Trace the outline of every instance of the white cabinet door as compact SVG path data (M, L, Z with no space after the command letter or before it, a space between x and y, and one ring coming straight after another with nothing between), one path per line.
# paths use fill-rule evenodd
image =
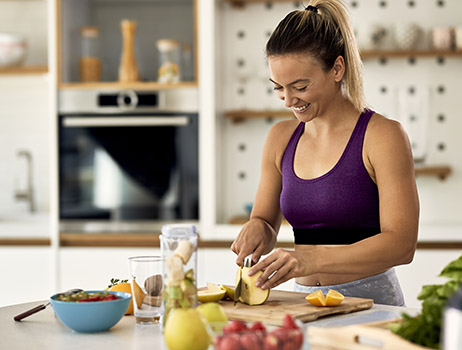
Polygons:
M397 267L396 271L400 281L403 292L405 297L406 305L413 308L421 308L421 301L417 299L417 297L421 290L423 285L436 284L444 284L447 280L438 276L445 266L452 261L460 257L462 251L458 250L417 250L413 262L410 264Z
M54 292L54 268L52 248L48 247L26 247L22 246L14 247L9 247L5 246L0 248L0 258L1 292L0 307L13 304L42 300L48 299Z

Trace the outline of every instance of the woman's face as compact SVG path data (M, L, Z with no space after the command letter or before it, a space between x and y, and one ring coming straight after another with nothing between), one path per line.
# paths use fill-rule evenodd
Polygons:
M339 75L336 68L337 60L332 69L328 72L324 72L317 60L308 55L296 54L276 56L271 56L268 58L270 74L270 79L274 85L277 97L284 101L286 107L291 108L298 120L306 122L325 112L329 105L340 91L340 84L343 74ZM344 63L340 56L341 64Z

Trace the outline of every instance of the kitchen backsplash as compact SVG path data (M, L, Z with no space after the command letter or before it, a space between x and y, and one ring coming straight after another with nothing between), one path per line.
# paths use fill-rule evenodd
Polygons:
M459 103L461 96L459 81L462 71L462 57L430 57L373 58L364 60L365 74L365 94L371 108L390 118L399 120L409 133L417 166L446 165L452 166L453 172L444 182L435 177L418 177L418 184L421 203L421 222L435 224L462 224L459 204L462 193L462 159L459 153L462 141L458 134L462 128L462 121ZM217 64L222 88L218 96L221 112L238 109L284 109L283 104L274 96L264 55L264 46L273 28L289 11L303 8L295 3L255 3L239 8L226 4L220 8L218 51L220 60ZM438 27L462 27L462 3L458 1L375 1L348 1L355 30L363 49L433 49L432 30ZM246 208L252 203L257 188L260 172L260 159L264 139L269 129L277 120L251 120L235 123L223 117L219 138L222 142L220 176L222 183L218 186L223 191L218 202L222 204L217 213L220 221L225 224L231 217L246 214ZM401 23L408 24L407 28L398 28Z

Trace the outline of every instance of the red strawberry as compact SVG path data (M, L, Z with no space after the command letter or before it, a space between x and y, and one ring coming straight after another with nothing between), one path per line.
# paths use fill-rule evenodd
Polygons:
M223 337L219 343L219 348L216 348L216 350L240 350L241 348L241 344L239 335L237 334L231 333L233 334L228 334Z
M283 328L288 329L299 329L299 327L295 322L294 318L289 314L286 314L283 321Z
M251 327L249 328L250 330L261 331L266 332L266 328L263 324L263 323L259 321L254 323L253 323Z
M270 334L276 337L281 344L284 344L290 337L289 330L282 328L278 328L270 332Z
M271 334L267 334L265 337L263 344L263 350L278 350L279 348L279 342L277 337Z
M262 346L260 339L257 334L256 334L252 332L246 332L241 334L240 339L241 345L243 350L261 350Z
M297 349L301 349L303 345L304 338L303 331L300 329L296 329L298 330L293 330L291 333L291 337L293 338L296 348Z
M229 333L233 333L240 332L244 331L248 329L246 324L243 322L235 320L231 320L223 329L223 333L227 334Z

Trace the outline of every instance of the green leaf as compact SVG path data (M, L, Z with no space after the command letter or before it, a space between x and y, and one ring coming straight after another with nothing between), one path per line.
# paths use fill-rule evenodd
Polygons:
M462 281L462 256L457 259L449 263L442 271L439 276L444 277L458 281Z

